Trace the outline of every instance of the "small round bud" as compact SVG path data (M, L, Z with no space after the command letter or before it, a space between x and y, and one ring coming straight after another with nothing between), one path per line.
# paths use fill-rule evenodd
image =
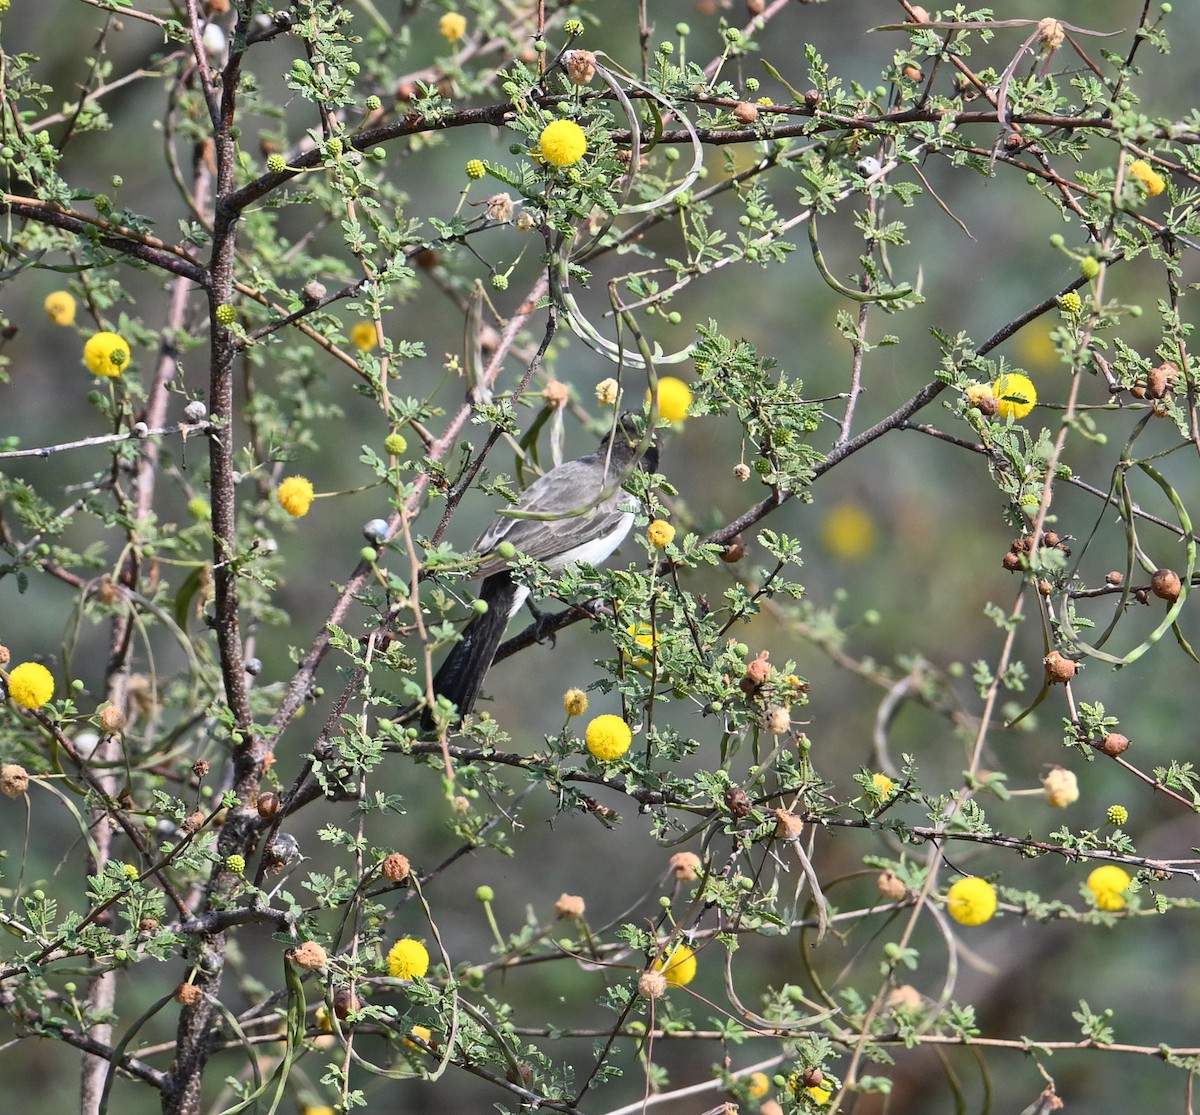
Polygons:
M215 318L221 324L227 326L233 324L237 317L236 309L230 304L223 303L217 306L215 310Z
M191 423L198 423L204 420L207 415L207 408L205 403L199 400L193 400L187 404L184 410L184 416L185 420Z
M482 903L490 903L495 897L493 888L485 884L477 887L475 894L476 899Z
M326 297L327 289L325 285L317 280L314 279L307 281L303 289L303 297L306 303L311 304L319 303Z
M373 564L377 561L379 554L376 548L369 546L365 546L360 549L360 559L367 564Z
M396 456L400 456L407 450L407 440L401 433L393 431L385 439L384 445L385 449L390 455Z
M361 1003L354 990L349 986L341 986L334 991L333 998L333 1012L339 1020L344 1020L352 1013L361 1010Z
M1081 276L1085 279L1090 281L1096 277L1100 271L1100 262L1093 257L1087 255L1079 262L1079 271Z
M252 676L257 676L263 670L263 664L261 660L256 657L250 657L245 660L244 665L244 669L246 673Z

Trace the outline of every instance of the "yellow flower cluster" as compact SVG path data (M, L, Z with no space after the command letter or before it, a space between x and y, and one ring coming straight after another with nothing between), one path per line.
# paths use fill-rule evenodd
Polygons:
M128 365L130 357L130 349L126 341L118 334L106 330L92 335L85 344L83 355L84 362L90 372L95 375L109 378L119 376Z
M536 153L542 162L558 167L568 167L580 161L587 151L587 141L585 132L578 124L570 120L560 119L550 123L540 133Z
M43 665L36 662L23 662L12 669L8 676L8 694L13 703L25 709L34 710L43 706L53 697L54 689L53 674Z
M1107 864L1094 869L1088 876L1087 887L1092 892L1097 908L1109 912L1118 912L1128 904L1125 894L1131 884L1131 878L1125 870L1114 864Z
M1020 419L1029 414L1037 403L1037 391L1031 379L1022 373L1007 373L1000 376L992 386L992 394L997 401L997 415L1002 418Z
M992 884L983 879L975 877L964 877L953 884L947 893L946 908L952 918L965 926L978 926L991 919L997 908L997 897L995 889Z
M401 938L393 944L387 955L386 961L389 974L396 979L410 980L423 977L428 970L430 962L429 954L423 943L413 938Z
M307 514L315 495L312 484L307 478L300 476L293 476L285 479L279 486L277 493L280 504L287 513L294 517L302 517Z
M442 15L439 22L439 33L450 43L454 43L463 37L466 31L467 20L461 13L451 11Z
M1156 196L1162 193L1166 187L1165 179L1145 160L1137 159L1129 164L1128 171L1131 177L1138 181L1150 196Z
M647 531L647 538L651 545L657 549L664 549L672 542L675 535L675 528L665 520L657 519L649 524Z
M686 418L693 399L693 394L686 382L674 377L663 377L658 380L657 401L659 417L671 422L681 422ZM647 403L651 399L648 391L646 397Z
M661 973L668 983L674 986L685 986L693 980L697 972L698 964L693 950L686 945L680 944L673 949L669 956L658 958L652 966L653 970Z
M588 751L601 762L608 762L618 759L628 751L632 740L632 733L629 727L621 717L613 714L601 714L591 720L586 729L585 738Z
M48 318L54 325L69 326L74 323L76 314L76 301L72 295L65 291L55 291L48 295L44 302L44 308Z

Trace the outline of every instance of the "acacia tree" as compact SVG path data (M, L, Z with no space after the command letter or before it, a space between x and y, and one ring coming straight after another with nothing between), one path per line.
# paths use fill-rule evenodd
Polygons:
M715 1110L859 1110L901 1085L907 1102L964 1095L963 1067L1048 1111L1061 1104L1051 1054L1078 1052L1100 1079L1132 1079L1134 1064L1182 1097L1200 1056L1158 1029L1116 1042L1111 1009L1067 1002L1034 1034L984 1024L1018 958L1005 926L1130 929L1187 923L1200 873L1188 850L1198 785L1187 758L1126 752L1152 711L1101 703L1114 668L1152 660L1160 674L1196 657L1183 627L1196 562L1188 465L1200 446L1184 274L1199 231L1196 108L1143 114L1144 59L1166 66L1171 5L1119 5L1109 27L877 2L864 50L882 69L874 88L838 76L821 55L840 43L827 10L753 0L743 21L709 1L679 25L667 4L577 3L475 0L462 12L418 2L138 6L121 0L59 14L93 49L66 59L24 4L2 16L5 354L0 499L4 617L36 602L37 624L0 619L6 856L0 984L10 1032L6 1061L56 1041L82 1058L81 1111L152 1100L174 1113L487 1102L568 1112L642 1110L672 1097ZM594 669L548 734L528 700L458 718L431 691L432 666L470 614L472 556L449 544L471 492L494 508L625 410L638 411L666 448L662 473L627 478L641 524L617 561L556 573L509 553L516 577L562 607L501 648L536 662L537 642L582 623ZM966 616L969 669L942 657L938 614L891 665L852 647L837 610L804 600L788 508L816 500L841 466L907 436L934 440L978 490L979 519L1016 537L988 589L1006 602ZM1059 223L1051 247L1070 275L1038 274L980 337L971 337L943 237L973 232L950 204L1000 180ZM805 391L806 353L761 350L742 336L738 308L780 299L781 278L826 297L850 354L834 391ZM847 772L814 721L824 696L796 662L822 654L874 696L875 734ZM591 854L625 864L549 904L537 877L549 854L520 824L539 811L587 820ZM470 853L516 855L525 922L503 931L492 886L477 889L494 938L468 932L456 893ZM1098 759L1143 806L1134 826L1119 803L1076 828L1045 819L1078 798L1078 771ZM937 358L908 362L895 407L870 419L866 389L893 350L933 324ZM1035 329L1051 336L1058 370L1040 384L996 350ZM1044 781L1032 816L1005 783L1036 723ZM691 468L742 499L732 517L678 498L692 430ZM901 705L923 708L926 745L900 748L891 734ZM461 324L444 362L423 343L443 305ZM959 997L959 962L979 956L997 966ZM941 221L941 233L911 243L900 210ZM904 1074L932 1050L944 1059L940 1084ZM566 1016L548 1022L550 987L572 989ZM760 652L766 616L786 652ZM728 319L700 312L716 289ZM588 904L624 911L600 925Z

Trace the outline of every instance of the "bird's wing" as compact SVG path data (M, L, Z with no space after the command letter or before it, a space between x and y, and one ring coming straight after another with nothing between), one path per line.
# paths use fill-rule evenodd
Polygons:
M520 552L536 560L545 562L596 536L615 530L625 514L620 505L631 499L619 486L620 472L610 466L607 476L601 477L602 457L594 455L566 462L542 476L523 492L517 502L496 518L475 544L473 550L480 555L489 556L501 542L509 542ZM484 562L476 571L476 575L487 576L508 564L500 558Z

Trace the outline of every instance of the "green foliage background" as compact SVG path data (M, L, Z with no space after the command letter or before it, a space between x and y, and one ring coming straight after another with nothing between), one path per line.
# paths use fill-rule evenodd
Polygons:
M983 700L971 679L980 660L994 670L1004 633L984 614L989 603L1007 613L1019 591L1001 559L1018 528L1011 494L978 454L918 430L896 428L822 473L796 498L744 532L747 556L734 566L700 554L698 540L722 536L728 524L769 492L756 473L744 483L733 466L758 455L747 414L760 401L759 359L820 403L821 425L807 433L797 408L767 410L773 432L789 425L793 442L823 455L833 448L855 352L837 315L849 315L851 334L862 304L867 340L852 435L886 419L935 378L941 365L951 388L911 419L970 443L1003 438L963 412L960 388L984 369L944 365L935 331L980 343L1073 284L1103 304L1096 345L1125 389L1163 356L1160 345L1186 352L1193 264L1197 60L1187 45L1200 34L1200 12L1181 2L1165 18L1158 6L1116 1L1058 15L1091 30L1119 33L1075 40L1110 78L1102 50L1125 57L1133 28L1162 22L1175 49L1159 54L1154 40L1141 44L1130 112L1180 125L1176 142L1141 140L1128 123L1125 138L1176 161L1168 195L1126 195L1130 211L1167 221L1177 235L1179 325L1172 330L1156 306L1173 295L1159 250L1111 262L1097 287L1079 282L1079 256L1095 249L1079 220L1022 171L988 161L1007 133L994 119L961 125L984 154L905 161L873 188L887 219L904 223L867 269L878 286L912 284L922 300L860 304L818 275L802 223L782 237L798 249L776 262L744 260L689 282L660 314L634 314L630 324L668 353L704 337L705 329L754 348L715 377L688 363L658 367L692 382L699 401L687 422L661 431L669 510L690 605L702 594L716 607L739 580L757 587L773 567L761 528L799 540L803 565L785 575L804 585L801 600L781 594L729 634L808 683L808 704L792 708L795 732L812 743L780 761L805 785L804 807L846 821L880 806L854 778L915 761L903 798L881 813L897 830L884 836L813 824L814 874L839 912L878 905L879 860L905 858L918 889L928 846L907 827L928 825L939 795L954 795ZM583 1078L613 1022L604 987L630 989L644 950L618 950L620 924L645 931L662 893L675 896L674 915L711 927L667 874L663 814L601 784L584 786L621 824L609 827L575 800L555 797L539 767L518 806L500 795L523 786L522 771L503 767L490 784L488 753L542 754L579 766L581 726L562 731L561 693L606 677L596 661L616 662L625 622L576 623L500 662L489 676L491 721L451 735L462 781L447 785L433 743L420 763L393 752L410 744L391 724L423 679L411 617L401 617L397 640L372 676L365 733L336 720L339 692L364 692L354 664L412 572L393 511L421 466L419 430L437 439L477 371L479 330L500 329L546 272L545 242L508 224L397 265L379 318L395 352L389 417L363 376L316 341L287 329L233 361L240 539L269 538L278 551L241 582L246 656L262 660L247 702L260 733L280 708L298 656L322 627L337 588L358 568L363 523L393 516L379 587L367 576L336 648L282 736L272 774L284 792L327 736L345 761L353 747L392 747L385 761L358 757L370 794L396 795L404 811L368 813L365 854L404 851L424 873L435 919L456 962L495 966L484 978L460 968L460 986L493 1021L587 1033L539 1045ZM838 1021L853 1028L862 1006L889 979L972 1008L984 1038L1075 1044L1099 1023L1078 1004L1115 1012L1105 1043L1150 1048L1194 1044L1194 880L1187 875L1196 822L1190 773L1176 769L1170 798L1085 745L1064 747L1064 718L1102 704L1135 745L1126 757L1150 778L1190 759L1195 665L1170 633L1118 671L1086 655L1070 703L1060 687L1010 731L1002 728L1038 695L1044 639L1029 583L1013 655L1036 680L1001 692L981 765L969 783L1003 772L1006 788L1032 794L980 794L979 843L948 842L939 893L959 871L996 879L1005 915L977 929L954 927L957 952L931 915L902 949L903 909L849 918L817 946L813 927L746 938L733 956L738 993L756 1011L779 988L793 986L814 997L817 975L845 1012ZM117 573L129 525L105 493L116 459L136 459L138 440L2 460L0 638L17 660L46 660L75 709L60 706L41 725L8 708L0 725L4 761L20 761L35 775L72 763L53 745L53 724L76 740L121 675L152 673L161 682L163 740L142 739L133 795L137 816L169 817L155 790L178 799L200 753L211 758L217 787L248 734L185 574L211 556L209 524L187 504L210 499L207 431L164 437L138 592L168 614L183 615L202 681L196 691L180 683L190 661L150 607L140 614L149 627L115 670L110 645L114 611L57 573ZM436 30L444 7L425 4L296 7L296 19L348 18L364 40L350 87L346 147L368 94L382 95L386 127L412 109L397 80L437 65L450 77L446 100L424 106L462 125L382 140L375 243L414 252L454 218L477 222L490 193L525 189L532 200L550 179L526 154L537 135L530 94L506 95L496 68L535 67L536 5L463 7L470 21L459 59ZM57 169L70 193L58 205L105 219L137 213L155 237L174 244L187 212L164 153L185 181L212 153L203 144L211 126L178 44L125 10L119 32L101 7L16 4L4 15L5 144L25 154L21 124L68 109L80 85L145 70L77 121ZM140 416L137 388L92 383L78 351L98 320L86 320L84 292L101 320L132 343L137 383L148 383L172 293L161 272L113 263L113 253L44 219L32 219L10 199L54 194L9 157L0 308L8 382L0 387L0 449L12 452L127 431ZM122 1026L186 979L195 939L159 944L165 964L143 953L115 965L110 948L24 973L19 891L41 887L65 910L88 910L83 878L102 873L86 862L79 824L49 793L31 795L27 850L21 801L0 810L12 951L5 948L9 1043L0 1053L0 1078L37 1110L76 1104L78 1050L29 1032L55 1033L73 1018L67 984L115 966ZM1021 1110L1051 1078L1066 1103L1105 1112L1181 1101L1191 1077L1151 1053L1066 1049L1032 1056L1012 1049L958 1047L963 1018L946 1012L918 1027L910 1050L886 1045L896 1065L858 1064L845 1111ZM704 144L706 177L696 188L748 171L772 143L720 143L748 88L782 106L804 105L810 43L847 90L860 83L864 114L886 115L894 55L909 37L902 4L782 4L743 56L733 51L717 108L693 103L685 81L668 92L692 119L713 113ZM344 238L336 183L356 170L325 148L307 165L326 167L273 183L239 224L235 337L298 309L303 282L316 274L332 292L359 277ZM312 1007L337 981L308 977L307 1054L297 1060L280 1102L295 1109L334 1103L360 1089L368 1106L453 1110L499 1102L515 1110L521 1097L471 1072L390 1082L355 1068L339 1086ZM294 31L255 46L247 56L236 187L265 182L267 147L297 164L318 117L293 61L306 55ZM592 449L604 417L592 394L598 380L615 374L562 320L524 400L511 406L482 404L440 463L453 477L499 426L513 430L513 442L542 414L542 380L556 378L573 392L561 430L563 456ZM669 638L653 717L675 778L690 778L695 819L709 826L684 846L702 853L736 846L738 827L722 802L714 694L673 678ZM837 198L819 218L821 252L835 280L858 289L864 266L855 217L868 206L862 157L893 153L872 128L828 128L785 144L811 144ZM649 1058L668 1092L779 1054L769 1074L820 1062L833 1081L847 1077L845 1046L729 1039L655 1040ZM1175 878L1144 874L1138 904L1116 919L1091 909L1084 885L1091 863L1021 856L999 837L1070 846L1106 842L1105 808L1129 808L1128 839L1116 852L1172 864ZM1128 531L1094 496L1060 483L1050 507L1052 524L1085 558L1054 590L1099 586L1110 569L1125 569ZM328 881L352 860L353 808L334 791L292 814L285 826L311 858L286 882L298 908L337 888ZM1053 308L1017 331L988 355L1032 375L1042 404L1018 426L1057 433L1073 375L1048 337L1065 319ZM1100 409L1106 394L1091 362L1081 397L1095 409L1073 426L1068 460L1075 475L1102 490L1146 406L1122 391L1122 409ZM648 3L647 60L707 63L728 46L722 23L745 26L744 12ZM572 282L582 317L615 337L606 283L631 302L642 288L620 280L641 265L639 254L678 257L683 249L677 220L646 228L645 237L589 262L591 280ZM286 987L286 932L262 923L235 934L222 1000L235 1015ZM408 1020L437 1018L434 992L407 994L371 981L397 930L429 938L410 893L382 898L385 922L362 923L365 955L339 970L367 978L374 1005L391 1004ZM549 59L565 44L563 20L585 24L577 44L640 72L639 10L636 4L578 5L548 14ZM1174 397L1183 432L1170 419L1151 419L1134 454L1155 463L1184 507L1195 507L1194 382L1190 366ZM174 341L179 367L170 391L169 422L210 394L212 302L193 289ZM529 963L531 928L568 937L552 913L563 892L584 896L597 939L626 967L597 971L557 954ZM454 514L444 541L464 552L522 471L511 443L500 439ZM657 1006L657 1022L710 1032L728 1004L719 942L700 951L700 975ZM802 211L796 189L809 185L795 170L763 175L769 197L718 195L712 221L734 241L773 204L785 220ZM1078 181L1095 174L1097 195L1108 197L1121 150L1112 129L1045 130L1045 143L1078 133L1090 144L1050 160ZM237 887L217 865L244 842L252 880L264 832L226 830L209 857L182 869L177 885ZM626 1033L614 1057L624 1075L580 1106L592 1113L638 1102L646 1082L646 1058ZM595 196L619 174L620 106L615 121L586 114ZM648 686L636 669L591 690L589 714L626 711L636 726ZM829 514L840 505L865 508L876 532L868 551L851 561L830 541ZM752 842L743 826L756 899L787 850L768 841L776 804L766 783L763 821ZM998 26L989 42L974 29L969 66L996 76L1033 29ZM647 579L603 574L558 586L571 600L647 598ZM352 353L345 333L372 303L345 297L307 319L313 334ZM89 502L38 551L22 482L57 509L78 498ZM543 339L544 308L527 321L497 386L503 404ZM272 498L284 474L306 474L322 494L306 517L292 522ZM657 175L677 174L691 157L676 138L650 153L636 199L659 198ZM205 1076L203 1111L229 1110L224 1077L242 1074L245 1057L218 1053ZM134 1046L158 1044L146 1058L167 1073L179 1007L172 1001ZM1081 798L1064 812L1050 809L1038 781L1057 763L1074 770ZM733 718L730 770L743 772L759 746L751 702ZM40 309L52 289L73 288L82 301L78 332L50 325ZM1182 569L1184 545L1167 530L1145 529L1138 540L1159 563ZM1136 647L1165 609L1132 607L1113 641ZM22 51L49 91L44 109L16 99ZM397 1034L361 1037L374 1061L410 1070ZM114 1096L129 1111L158 1105L152 1088L118 1079ZM383 437L401 427L411 448L396 467L364 459L364 446L384 462ZM334 934L342 911L310 910L298 922L304 937ZM436 532L445 502L435 497L413 523L418 551ZM1088 69L1068 47L1052 63L1061 93ZM1138 480L1139 505L1173 522L1164 490ZM511 49L473 55L485 29L507 26ZM635 537L613 568L645 571L650 555ZM570 231L590 215L556 209L566 191L551 191L550 219ZM503 949L495 941L475 888L490 885ZM1036 4L997 6L995 20L1040 20ZM627 403L645 392L646 372L622 370ZM705 662L709 681L736 668L737 652ZM494 1048L479 1036L478 1062L503 1079ZM464 855L464 833L486 823L486 846ZM541 429L539 462L550 461L557 423ZM811 1099L771 1089L788 1109L814 1110ZM490 177L468 188L469 159L485 160ZM308 45L339 65L331 32ZM794 858L782 878L788 891L807 882ZM704 1110L719 1092L663 1106ZM674 597L670 627L685 630L687 606ZM499 128L499 111L516 99L521 118ZM440 623L438 599L425 590L426 623ZM1185 603L1180 634L1195 645L1196 626ZM947 73L933 85L938 97L960 96ZM273 1000L280 1029L296 998ZM985 110L987 98L955 101L955 111ZM453 807L456 792L472 793L466 820ZM1036 49L1021 61L1022 79L1038 66ZM266 1075L279 1044L260 1046Z

